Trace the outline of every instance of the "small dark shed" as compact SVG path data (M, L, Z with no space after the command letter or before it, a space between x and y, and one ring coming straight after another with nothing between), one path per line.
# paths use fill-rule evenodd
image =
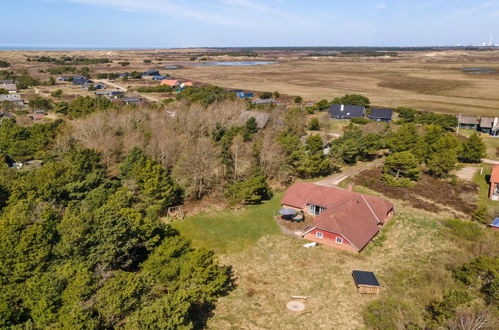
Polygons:
M371 108L371 112L368 116L369 119L376 121L386 122L390 122L392 121L393 111L392 109L376 108Z
M355 270L351 273L357 286L357 288L360 294L378 294L380 290L380 285L376 277L373 272Z

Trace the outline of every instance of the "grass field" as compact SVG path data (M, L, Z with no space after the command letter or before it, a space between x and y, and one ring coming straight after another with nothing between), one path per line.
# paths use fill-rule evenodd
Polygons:
M190 238L191 238L196 246L210 249L223 254L241 251L253 245L264 236L280 233L279 227L272 217L273 213L279 210L281 194L276 194L273 199L258 206L250 206L244 209L237 211L228 210L215 213L216 212L203 213L193 216L188 217L181 221L175 222L173 226Z
M361 312L363 306L377 297L359 296L351 277L351 271L356 269L375 271L383 287L380 296L387 294L393 289L406 284L392 282L395 269L413 272L424 264L441 263L455 249L449 241L442 237L442 225L438 216L409 208L397 202L397 214L393 220L367 249L358 255L323 247L308 249L301 247L306 241L281 234L272 217L273 212L278 209L281 195L276 195L272 200L261 206L254 206L243 210L207 213L187 218L173 225L193 241L194 245L214 249L217 253L221 262L233 267L238 288L219 301L213 317L208 324L212 329L297 329L304 328L327 329L358 329L363 327ZM307 296L305 314L296 314L286 310L285 305L293 295Z

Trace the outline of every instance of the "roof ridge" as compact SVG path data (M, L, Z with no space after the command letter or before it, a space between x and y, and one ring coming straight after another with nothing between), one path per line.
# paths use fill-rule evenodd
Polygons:
M375 217L377 219L378 223L378 224L382 223L379 218L374 211L367 200L364 196L365 195L361 194L362 197L369 209Z

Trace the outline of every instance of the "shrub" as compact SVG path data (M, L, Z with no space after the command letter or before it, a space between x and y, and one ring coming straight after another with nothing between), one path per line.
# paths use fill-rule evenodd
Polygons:
M352 105L365 106L369 106L370 102L370 100L366 97L362 95L354 94L346 94L346 95L342 97L338 97L333 100L332 104L339 104Z
M434 301L428 305L427 310L427 327L428 325L432 328L436 328L444 324L444 322L448 320L455 315L456 309L461 305L468 303L472 300L472 296L466 291L460 290L453 290L448 293L444 296L442 300L438 301Z
M364 321L367 327L371 329L380 330L416 329L421 327L422 320L421 320L415 307L403 301L393 298L386 298L388 299L377 300L368 304L364 310L363 315Z
M451 219L444 222L445 226L448 227L452 235L470 241L475 241L482 237L484 233L483 229L477 224L472 222L469 222L457 219Z
M272 198L273 194L271 189L267 184L265 175L261 171L257 171L254 175L247 179L243 181L237 182L229 186L227 192L227 196L231 205L246 204L258 204L265 200Z
M52 97L57 98L61 96L62 96L63 92L63 90L62 89L58 89L58 90L53 91L51 94Z
M353 118L352 117L351 122L356 124L365 125L372 121L367 118Z
M293 99L295 104L301 104L303 102L303 98L300 96L295 96Z
M269 92L264 92L260 94L260 98L263 99L269 99L273 97L273 93Z
M309 130L317 131L320 130L320 123L318 118L314 117L313 119L312 117L309 123L309 127L308 125Z

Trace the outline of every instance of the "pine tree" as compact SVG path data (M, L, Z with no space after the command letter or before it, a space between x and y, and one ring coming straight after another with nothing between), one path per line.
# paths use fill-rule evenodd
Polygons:
M459 155L459 159L464 162L469 163L480 163L482 158L486 157L486 146L482 140L477 133L473 133L468 139L462 146L462 149Z

